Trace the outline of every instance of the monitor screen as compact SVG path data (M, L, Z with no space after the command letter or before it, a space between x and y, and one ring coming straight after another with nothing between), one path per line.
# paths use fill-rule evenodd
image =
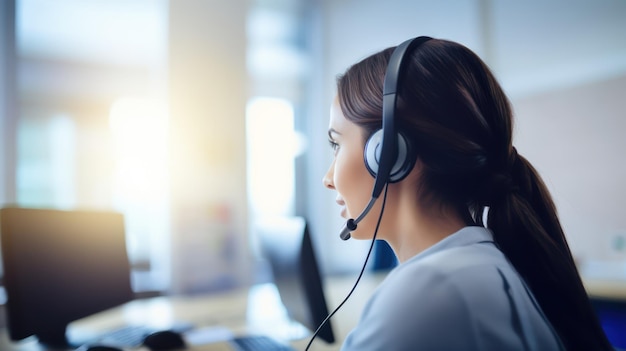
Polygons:
M282 302L285 307L290 318L300 323L312 331L316 330L329 313L325 298L322 279L306 221L301 217L289 217L260 222L257 227L257 231L263 256L270 263L274 281ZM330 321L320 330L318 336L327 342L333 343L335 339Z
M6 208L0 210L0 229L5 288L7 296L7 324L11 340L20 340L35 334L41 343L53 346L67 346L66 326L73 321L121 304L130 301L133 297L130 279L130 267L127 254L123 215L115 212L83 211L66 211L46 209Z

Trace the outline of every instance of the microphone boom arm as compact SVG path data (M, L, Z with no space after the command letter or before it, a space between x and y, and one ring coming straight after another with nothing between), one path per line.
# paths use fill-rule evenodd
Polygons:
M343 227L343 228L340 234L340 238L345 241L349 239L352 231L356 230L358 224L369 212L373 206L375 202L378 197L372 197L366 207L356 219L350 218Z

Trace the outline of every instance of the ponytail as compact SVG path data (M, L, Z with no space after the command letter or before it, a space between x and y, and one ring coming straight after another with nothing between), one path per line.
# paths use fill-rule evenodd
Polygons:
M531 289L536 299L568 350L612 350L592 307L577 270L558 217L556 208L547 188L532 165L513 148L510 157L510 176L500 183L509 188L501 192L502 196L493 200L488 211L487 227L493 231L495 241Z

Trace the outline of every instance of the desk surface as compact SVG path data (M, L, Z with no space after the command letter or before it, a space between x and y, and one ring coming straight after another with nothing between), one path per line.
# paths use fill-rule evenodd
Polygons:
M188 322L198 328L203 328L208 330L226 328L234 333L263 332L263 327L275 325L266 321L272 316L272 307L258 301L258 294L251 294L253 288L230 291L208 295L158 297L133 301L121 306L78 321L71 326L70 332L85 333L117 328L128 324L153 326L158 329L160 325L168 326L176 322ZM384 274L365 275L351 297L331 321L337 342L333 344L327 344L319 339L315 341L311 350L318 351L339 350L342 341L357 322L363 306L375 288L384 279ZM351 275L343 277L330 277L325 279L325 287L328 306L331 311L346 297L357 277ZM626 300L626 282L588 280L584 282L590 296L618 300ZM40 351L44 349L32 338L15 343L10 341L6 330L2 329L0 333L0 351ZM309 340L308 336L290 343L298 350L303 350ZM190 350L201 350L201 347L191 347Z
M249 288L205 295L157 297L132 301L122 306L105 311L73 323L67 333L85 336L93 332L118 328L125 325L147 325L159 329L161 325L166 327L178 322L191 323L195 328L210 330L222 330L226 328L236 334L249 332L266 333L268 325L275 326L266 318L275 318L272 308L268 308L267 299L261 296L262 303L259 302L259 293L252 290L259 287ZM351 297L331 321L337 342L328 344L321 340L315 339L311 351L322 351L339 350L341 342L357 322L363 306L375 288L384 277L384 273L374 275L365 275ZM350 275L343 277L329 277L324 280L328 307L331 311L346 297L357 277ZM0 351L40 351L44 350L33 337L19 342L10 342L7 331L3 329L0 333ZM310 335L290 342L297 350L303 350L308 342ZM188 350L200 349L202 347L192 347ZM271 335L280 337L284 335L284 330L283 334ZM138 348L142 351L148 349Z

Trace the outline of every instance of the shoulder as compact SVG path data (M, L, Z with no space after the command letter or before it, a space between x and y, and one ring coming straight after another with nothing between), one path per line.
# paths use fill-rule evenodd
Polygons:
M504 286L500 272L510 270L509 264L499 251L492 245L477 244L468 246L449 248L415 261L409 261L390 273L373 299L373 303L382 303L386 305L393 301L398 301L397 305L403 304L415 306L420 316L425 316L430 322L434 318L452 318L464 320L468 323L474 318L474 311L490 305L496 304L506 306L508 302L503 291Z
M501 293L503 285L497 270L498 265L506 265L506 261L496 255L490 258L488 252L478 247L456 247L440 251L422 259L408 261L392 271L369 301L352 341L356 341L361 337L368 339L367 343L381 343L381 350L386 345L398 350L412 350L418 347L435 350L446 349L481 350L484 337L481 330L484 322L490 320L507 320L508 303L505 294Z
M416 257L397 267L389 274L379 292L384 295L386 291L410 291L410 296L417 294L421 296L432 294L433 288L440 288L451 298L473 298L472 291L477 288L481 295L491 287L502 288L502 279L498 271L511 272L512 268L502 253L491 243L477 243L475 244L448 248L432 253L425 257Z

